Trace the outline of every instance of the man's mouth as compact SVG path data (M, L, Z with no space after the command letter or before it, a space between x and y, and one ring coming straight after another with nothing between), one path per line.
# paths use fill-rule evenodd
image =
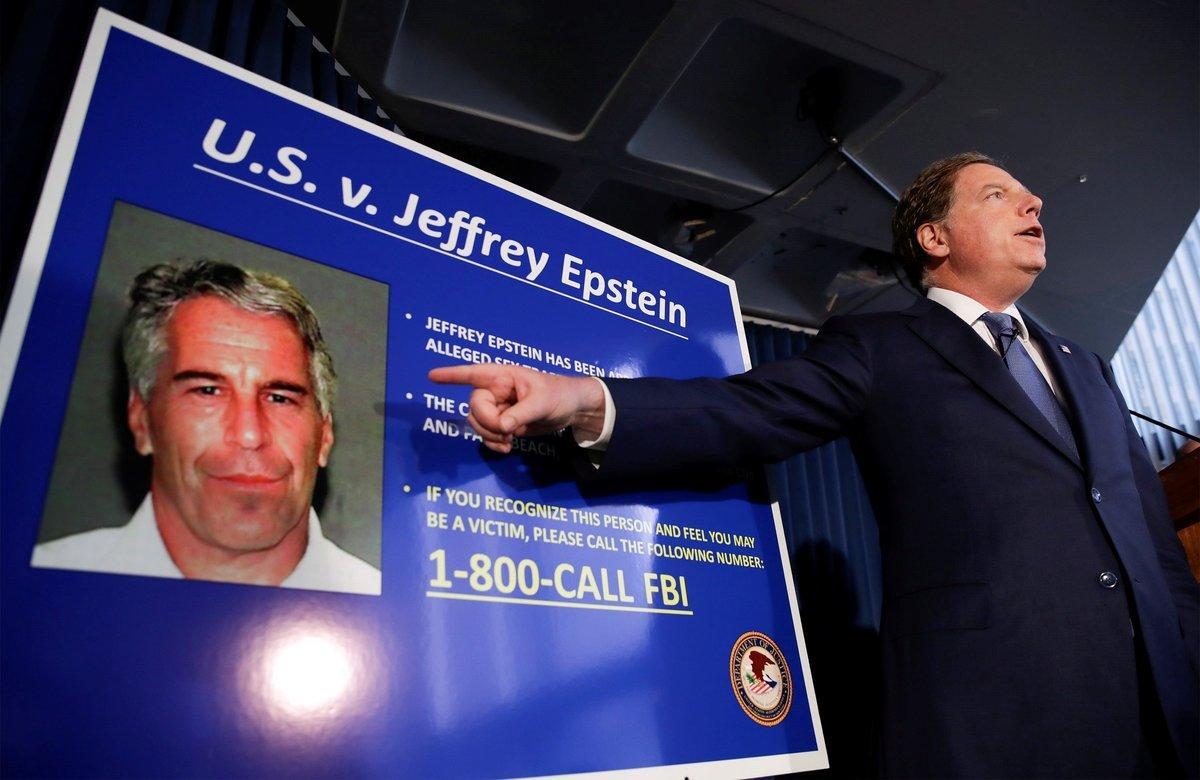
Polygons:
M1040 241L1044 239L1043 231L1041 227L1036 225L1028 228L1016 234L1016 235L1036 238Z
M280 481L283 477L266 474L242 473L222 475L214 475L213 478L236 485L247 486L252 486L267 485Z

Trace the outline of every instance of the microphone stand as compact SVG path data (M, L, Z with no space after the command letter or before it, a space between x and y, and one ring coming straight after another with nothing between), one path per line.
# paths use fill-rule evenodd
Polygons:
M1200 443L1200 437L1189 433L1187 431L1177 428L1144 414L1134 410L1130 410L1130 414L1134 416L1198 443Z

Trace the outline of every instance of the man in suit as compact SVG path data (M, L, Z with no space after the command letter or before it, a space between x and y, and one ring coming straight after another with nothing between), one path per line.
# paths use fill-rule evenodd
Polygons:
M572 426L581 445L606 448L597 473L612 478L678 468L774 461L842 435L849 436L879 521L884 571L883 641L884 685L882 770L888 776L1146 777L1197 774L1198 592L1169 519L1162 490L1108 367L1094 354L1037 326L1014 306L1046 264L1040 199L984 154L968 153L934 162L904 191L893 221L895 251L928 295L905 311L830 319L804 355L725 379L608 381L550 376L497 365L435 369L432 380L474 384L469 420L493 451L509 451L512 438Z

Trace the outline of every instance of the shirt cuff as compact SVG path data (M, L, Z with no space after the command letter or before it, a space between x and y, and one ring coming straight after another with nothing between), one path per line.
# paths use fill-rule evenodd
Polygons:
M605 403L604 422L599 436L594 439L583 439L579 432L573 429L572 431L576 444L583 449L590 449L600 452L605 451L610 442L615 423L616 410L612 396L606 384L598 378L593 377L601 386L604 395Z

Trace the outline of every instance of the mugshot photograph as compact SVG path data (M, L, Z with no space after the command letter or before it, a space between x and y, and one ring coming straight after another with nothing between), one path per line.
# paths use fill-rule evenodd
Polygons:
M368 309L381 321L386 317L386 286L126 204L117 204L111 224L61 436L39 538L30 563L36 567L226 582L366 594L381 593L380 548L382 422L377 411L383 396L383 342L354 323ZM319 300L309 299L301 289L319 292Z

